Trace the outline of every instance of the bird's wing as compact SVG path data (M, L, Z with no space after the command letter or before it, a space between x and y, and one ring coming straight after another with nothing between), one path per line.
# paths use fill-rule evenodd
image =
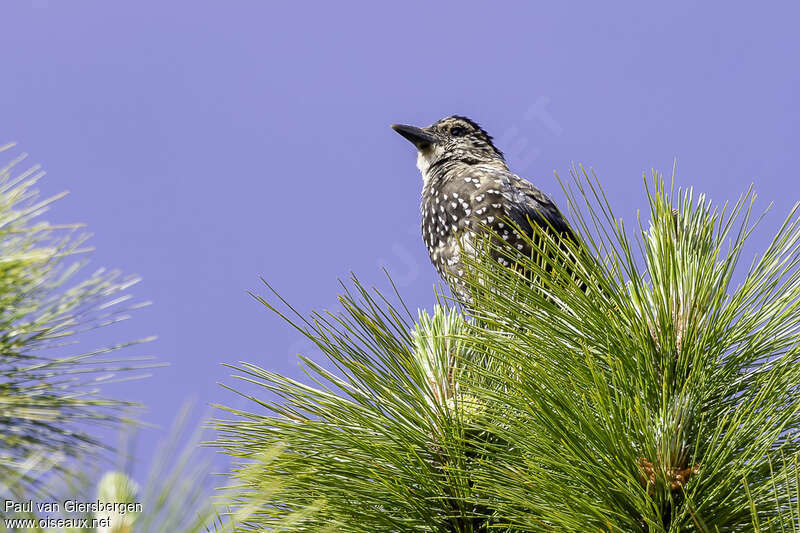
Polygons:
M574 235L566 220L558 208L547 195L526 180L512 174L509 190L511 193L509 214L512 220L524 229L530 229L529 219L543 227L551 226L558 234L567 236L574 240Z

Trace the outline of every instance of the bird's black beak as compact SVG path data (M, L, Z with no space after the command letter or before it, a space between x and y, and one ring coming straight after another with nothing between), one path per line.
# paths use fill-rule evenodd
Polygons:
M413 126L397 124L390 126L398 133L415 145L419 149L424 149L437 142L438 142L438 138L421 128Z

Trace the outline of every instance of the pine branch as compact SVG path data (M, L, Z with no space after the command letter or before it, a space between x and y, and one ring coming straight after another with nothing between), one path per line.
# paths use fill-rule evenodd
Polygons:
M631 233L614 214L595 176L576 168L566 190L581 243L559 242L542 230L531 237L532 256L515 255L509 269L490 258L510 253L492 238L477 246L481 253L466 263L471 319L443 306L411 323L399 307L362 287L356 280L341 299L343 313L302 315L280 309L265 298L258 299L312 340L328 358L327 366L302 358L310 385L246 363L234 367L239 378L262 388L250 411L227 409L233 419L216 421L220 436L217 445L239 461L234 473L243 490L231 505L258 507L244 531L280 529L284 519L312 506L314 510L286 531L483 531L797 531L797 455L800 312L800 219L795 208L765 251L752 264L739 284L741 255L755 225L751 190L731 207L715 208L702 194L669 190L658 174L646 188L651 220ZM252 463L277 444L284 450L254 474ZM281 486L266 496L259 486Z
M77 259L84 251L85 236L78 234L79 225L58 226L43 222L39 218L60 195L42 201L33 187L44 173L36 166L14 175L17 165L25 158L22 154L0 170L0 493L14 498L31 497L31 492L42 486L41 479L51 474L74 475L68 462L98 451L102 444L87 432L87 424L114 425L124 421L123 409L134 404L105 397L100 393L100 385L113 383L116 375L128 375L147 366L140 359L115 357L114 352L149 340L142 339L89 351L72 346L90 330L108 326L125 319L142 304L130 304L126 292L138 279L100 270L81 280L77 278L85 262ZM0 152L12 147L8 144Z

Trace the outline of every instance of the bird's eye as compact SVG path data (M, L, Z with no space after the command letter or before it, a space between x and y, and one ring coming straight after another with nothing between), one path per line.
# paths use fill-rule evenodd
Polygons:
M452 127L450 131L451 135L456 136L456 137L463 136L467 133L465 128L457 126L453 127Z

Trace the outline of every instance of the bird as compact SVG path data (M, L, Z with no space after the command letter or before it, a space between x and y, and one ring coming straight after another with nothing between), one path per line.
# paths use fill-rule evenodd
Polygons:
M527 256L531 256L530 243L521 237L518 230L533 238L535 225L544 228L559 239L577 240L566 219L553 201L538 188L509 169L502 151L495 146L493 139L477 122L465 116L453 115L441 119L425 128L395 123L391 128L413 144L417 151L417 167L421 173L423 185L420 204L422 237L433 265L459 301L466 302L470 300L464 280L465 264L461 253L474 253L476 240L487 231L491 231L508 246ZM509 255L493 254L494 259L504 266L512 266Z

